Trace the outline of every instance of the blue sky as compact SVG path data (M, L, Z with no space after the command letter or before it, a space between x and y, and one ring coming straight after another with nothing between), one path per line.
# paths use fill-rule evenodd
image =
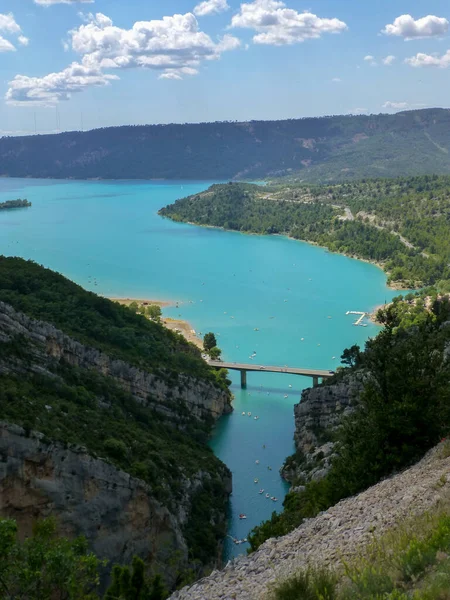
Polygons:
M392 112L408 108L450 105L450 6L447 0L372 2L361 0L249 0L243 3L233 0L94 0L0 0L0 130L1 134L35 132L46 132L98 127L127 124L292 118L354 112Z

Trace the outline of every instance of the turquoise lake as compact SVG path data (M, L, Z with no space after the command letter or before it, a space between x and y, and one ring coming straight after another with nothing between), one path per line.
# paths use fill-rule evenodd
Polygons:
M158 209L176 199L205 189L213 182L71 181L20 179L0 179L0 201L27 197L33 207L0 212L0 253L31 259L60 272L90 290L109 296L160 299L179 301L181 306L165 308L165 315L188 320L197 332L215 331L225 360L249 362L252 354L256 363L328 369L336 369L343 349L355 343L363 344L366 339L377 332L377 326L353 327L354 316L345 314L347 310L368 311L397 294L386 287L386 278L382 271L371 265L327 252L323 249L282 237L254 236L175 223L157 216ZM249 373L247 390L240 390L239 375L232 373L235 412L219 420L211 444L215 452L233 472L233 493L230 503L230 523L225 552L227 558L246 551L247 544L235 545L230 537L243 539L252 527L282 508L282 501L288 488L278 474L285 457L293 453L293 405L299 401L301 389L312 384L308 378L277 374ZM266 492L279 499L276 503L264 497ZM246 513L247 520L239 520L238 513Z

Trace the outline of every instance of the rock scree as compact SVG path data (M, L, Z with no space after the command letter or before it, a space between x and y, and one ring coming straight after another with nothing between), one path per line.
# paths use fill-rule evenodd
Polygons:
M295 574L299 570L312 566L337 566L361 552L373 538L381 535L407 518L420 515L437 506L439 502L450 497L450 457L446 457L441 444L426 454L421 461L401 473L384 480L356 496L343 500L315 518L306 520L300 527L283 537L269 539L255 552L248 556L241 556L228 563L226 567L171 595L169 600L270 600L272 586Z

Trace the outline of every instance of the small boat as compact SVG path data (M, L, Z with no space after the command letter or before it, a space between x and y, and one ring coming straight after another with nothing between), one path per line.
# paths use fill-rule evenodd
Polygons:
M304 341L304 338L302 336L301 341Z
M266 498L269 499L270 498L270 494L266 493Z
M259 331L259 328L254 328L254 331Z
M247 542L247 538L243 538L245 539L241 540L245 543Z
M258 481L258 478L255 478L254 481L254 483L258 483L259 479Z
M288 399L288 395L284 395L285 400L287 397Z
M255 415L254 420L258 420L259 418L260 417L256 416Z
M275 502L277 501L277 498L276 497L272 497L271 500Z
M259 492L259 494L263 494L264 493L264 489L260 489Z
M257 460L256 459L255 464L259 464L259 462L261 461Z
M291 388L292 388L292 385L290 383L288 387Z
M242 414L244 417L246 413L244 412L242 412Z
M240 515L239 513L239 519L245 519L247 518L245 514L241 513Z
M246 413L249 415L247 416L251 416L251 412Z
M270 466L266 467L269 469L267 470L272 470L272 467Z

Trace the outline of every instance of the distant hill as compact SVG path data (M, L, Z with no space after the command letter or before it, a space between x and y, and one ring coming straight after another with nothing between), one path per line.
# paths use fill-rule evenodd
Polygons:
M276 121L229 122L115 127L89 131L21 137L5 137L0 139L0 176L27 177L130 179L249 179L278 176L292 176L309 181L333 181L351 178L425 174L429 173L450 174L450 109L425 109L388 115L337 116Z

